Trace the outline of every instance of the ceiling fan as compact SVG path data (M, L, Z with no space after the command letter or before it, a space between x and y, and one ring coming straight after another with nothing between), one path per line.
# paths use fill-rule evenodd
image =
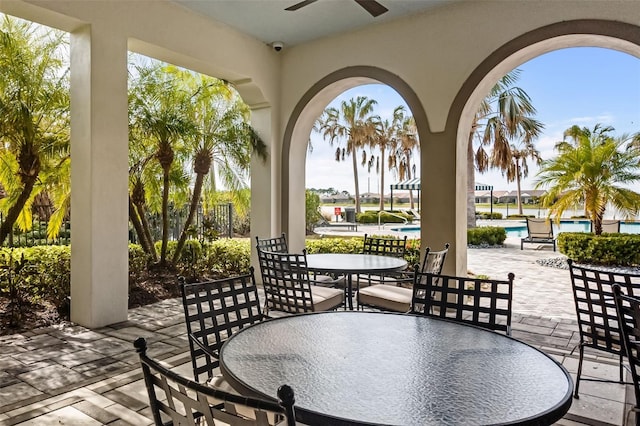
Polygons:
M357 3L374 17L376 17L388 11L388 9L377 1L375 0L353 0ZM290 11L294 11L313 3L318 0L303 0L291 6L286 8L285 10Z

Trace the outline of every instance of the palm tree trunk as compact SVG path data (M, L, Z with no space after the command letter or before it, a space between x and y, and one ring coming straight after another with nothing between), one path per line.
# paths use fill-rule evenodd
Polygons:
M476 228L475 202L475 168L474 164L473 141L473 132L470 132L467 150L467 228Z
M38 176L39 170L27 175L23 175L22 179L24 186L22 191L13 206L8 211L4 221L0 226L0 244L4 243L5 239L11 232L12 228L29 198L34 187Z
M356 213L361 213L360 200L360 195L358 177L357 167L356 150L353 146L351 156L352 156L353 168L354 179L355 189L355 209Z
M184 247L188 234L188 230L192 223L196 213L200 198L204 181L204 174L197 173L188 215L186 219L176 248L172 260L175 265L178 261L181 253Z
M139 218L140 218L144 234L149 246L149 253L151 256L153 262L157 262L158 258L154 242L149 223L147 217L146 211L143 204L135 204L136 210Z
M381 170L380 187L380 194L379 211L384 211L384 166L385 162L384 159L384 146L381 146L381 163L382 165L380 169Z
M164 266L166 263L168 240L169 225L168 210L169 188L169 168L164 168L163 177L163 187L162 210L162 243L160 257L160 265Z
M146 238L143 227L131 197L129 197L129 218L133 226L144 252L148 254L150 253L149 242Z
M523 211L521 195L521 177L520 164L518 160L516 159L516 173L517 195L517 199L518 211L519 215L523 215Z

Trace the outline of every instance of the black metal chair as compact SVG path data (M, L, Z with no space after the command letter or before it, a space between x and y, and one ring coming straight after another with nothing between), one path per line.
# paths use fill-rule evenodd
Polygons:
M407 237L406 234L403 238L385 237L372 237L365 233L363 241L363 247L362 254L367 254L387 256L401 258L405 257ZM355 279L357 290L362 286L368 286L374 284L385 282L385 278L393 275L388 273L383 275L377 274L356 274Z
M605 382L616 382L611 380L581 377L585 347L613 354L619 356L619 379L617 383L624 383L623 355L624 351L615 304L613 290L613 285L617 284L621 286L624 293L630 296L640 296L640 275L607 271L576 265L570 258L568 261L576 310L580 341L576 347L579 348L579 360L574 393L574 398L579 398L579 386L581 380Z
M144 338L139 338L133 343L139 355L151 410L156 426L180 425L200 425L217 426L221 424L232 426L267 426L277 424L291 426L295 426L294 393L291 387L283 384L277 391L279 402L241 396L210 387L190 380L163 366L158 362L148 357L146 353L147 344Z
M200 375L206 375L206 380L210 382L214 379L220 380L221 376L217 374L219 365L219 350L228 337L239 330L249 325L259 322L264 319L258 293L252 266L248 274L213 281L194 283L186 283L181 278L181 291L195 381L202 382Z
M625 351L629 365L634 389L635 399L635 406L627 413L627 421L623 424L628 424L628 415L633 412L635 415L635 422L636 426L640 426L640 322L640 298L624 295L620 284L613 284L613 290L617 315Z
M399 312L407 312L410 310L413 293L412 287L415 273L411 272L403 272L396 276L386 277L384 283L376 284L360 289L357 295L358 299L358 306L369 306L378 309ZM431 251L429 247L426 248L424 258L420 265L413 267L423 273L427 272L440 274L442 270L446 256L448 252L449 244L446 243L444 249L439 251Z
M344 304L344 293L342 289L312 285L307 265L306 250L301 254L272 252L258 249L258 255L266 301L265 302L264 312L266 316L272 310L293 314L307 312L316 312L336 309Z
M413 294L411 312L431 316L436 316L470 324L496 331L504 331L507 335L511 335L512 299L514 274L509 272L507 280L481 279L466 277L451 276L426 272L418 272L414 274Z
M282 233L280 237L264 238L256 237L256 248L258 252L263 251L286 253L289 253L288 245L285 233ZM313 285L318 285L334 287L344 285L345 276L332 276L324 274L318 274L310 272L309 274L310 280Z
M256 240L257 244L256 247L259 252L261 250L266 251L288 253L288 245L285 233L282 233L280 237L265 238L261 238L256 235Z
M406 249L407 235L402 238L376 237L369 236L365 233L363 243L363 253L366 254L383 255L401 258L405 256Z

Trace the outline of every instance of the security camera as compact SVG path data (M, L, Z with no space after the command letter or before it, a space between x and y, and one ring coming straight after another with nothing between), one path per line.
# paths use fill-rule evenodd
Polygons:
M272 45L273 49L277 52L281 51L284 47L284 43L279 41L275 41L277 42L273 42Z

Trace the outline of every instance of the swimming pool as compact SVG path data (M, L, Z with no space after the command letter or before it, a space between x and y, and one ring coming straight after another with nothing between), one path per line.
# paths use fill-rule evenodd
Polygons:
M583 220L562 220L559 225L554 222L552 223L554 235L557 235L562 232L590 232L590 222ZM519 238L526 237L528 233L527 232L526 222L522 221L522 225L517 226L504 226L507 233L507 237ZM640 234L640 222L621 222L620 228L620 232L625 233ZM419 236L420 230L419 226L410 226L404 227L391 228L392 231L400 232L405 234ZM500 226L497 222L495 226Z

